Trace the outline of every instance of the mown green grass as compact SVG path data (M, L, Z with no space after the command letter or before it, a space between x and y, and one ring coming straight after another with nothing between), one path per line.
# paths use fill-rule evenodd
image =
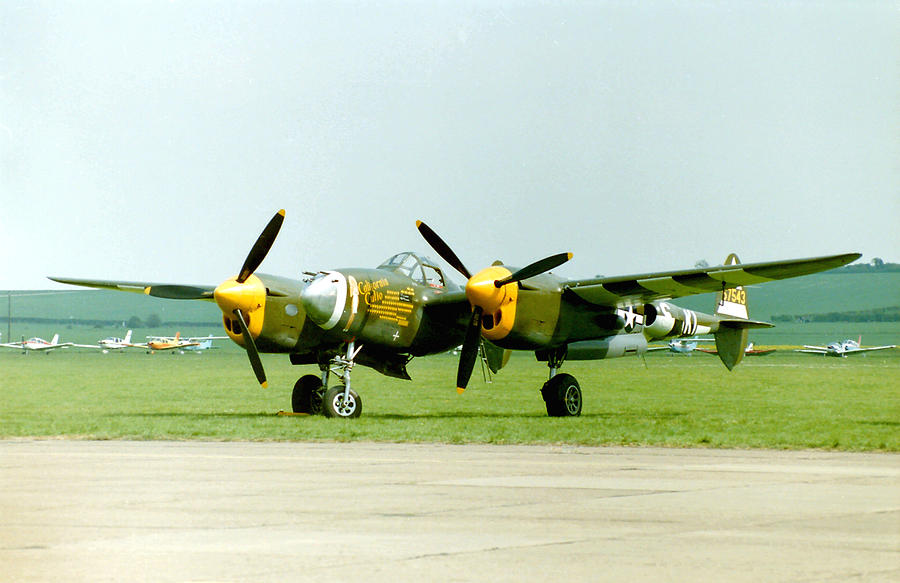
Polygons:
M53 437L107 439L304 440L350 440L471 443L609 444L749 448L819 448L858 451L900 451L900 350L841 359L783 353L749 359L730 373L712 356L647 355L646 364L635 358L565 364L564 371L577 376L585 393L584 413L580 418L548 419L538 389L547 376L547 367L526 354L516 355L491 385L481 383L479 371L462 397L454 391L456 359L447 355L414 360L410 367L414 382L391 379L359 366L353 372L353 383L363 399L363 418L351 421L275 415L281 409L290 410L290 394L295 378L315 371L315 367L291 367L284 356L263 355L271 388L256 387L244 354L225 351L181 355L107 354L57 351L48 355L0 352L0 437Z

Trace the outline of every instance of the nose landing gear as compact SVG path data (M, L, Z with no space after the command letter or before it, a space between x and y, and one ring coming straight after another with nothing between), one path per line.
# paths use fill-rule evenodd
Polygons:
M306 375L300 378L295 385L292 394L292 405L294 413L319 414L334 418L358 418L362 411L362 401L358 394L351 389L350 373L354 365L354 360L363 347L355 347L355 341L350 341L347 345L346 354L337 354L328 364L320 365L322 372L321 377ZM341 377L341 383L327 389L331 373Z

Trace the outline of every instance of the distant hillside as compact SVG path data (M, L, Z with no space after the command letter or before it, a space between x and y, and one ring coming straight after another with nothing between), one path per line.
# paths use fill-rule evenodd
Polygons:
M9 310L14 322L65 323L92 325L111 325L139 321L162 325L221 325L221 314L215 302L167 300L134 293L126 293L104 290L76 290L72 291L24 291L0 292L0 322L6 323Z
M846 271L842 269L808 276L756 285L747 287L750 313L752 319L770 320L785 315L800 315L809 316L818 314L864 312L890 309L900 306L900 271ZM697 311L712 312L715 304L715 294L705 294L676 300L672 302Z
M879 258L875 258L870 263L855 263L835 270L836 273L866 273L889 272L900 272L900 264L894 263L887 263Z
M887 321L880 314L896 314L900 306L900 271L880 269L850 270L845 268L829 272L747 287L751 318L770 321L803 319L811 321ZM162 325L186 325L221 326L221 313L214 302L168 300L137 294L98 290L77 290L73 291L13 291L10 304L13 322L71 323L89 325L126 323L133 318ZM715 293L677 299L672 303L707 313L714 311ZM7 316L7 292L0 292L0 322L5 323ZM831 314L832 319L818 317Z

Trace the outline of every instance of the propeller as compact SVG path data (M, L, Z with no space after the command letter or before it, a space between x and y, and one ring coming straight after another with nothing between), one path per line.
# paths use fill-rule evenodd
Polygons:
M534 277L559 266L572 258L572 253L560 253L534 262L501 279L494 279L492 274L497 271L489 268L473 276L446 242L422 221L417 221L417 228L422 236L441 258L463 275L467 279L466 288L466 296L473 309L472 315L467 325L457 372L457 392L461 394L465 390L472 373L479 348L483 314L487 311L492 312L501 306L506 294L500 291L506 285Z
M225 281L215 289L214 296L217 303L226 316L233 315L241 334L242 340L255 375L263 389L267 387L267 381L262 362L251 331L251 312L264 309L267 292L265 285L253 274L265 258L272 246L284 221L285 212L282 208L271 219L255 242L236 277ZM258 335L262 324L253 327ZM259 322L263 319L253 316L253 320Z
M256 377L262 388L267 388L267 381L265 373L259 354L252 336L248 328L242 312L238 307L233 312L240 327L242 334L246 350L253 370Z
M517 282L534 277L548 271L552 270L568 261L573 257L572 253L568 252L551 256L537 261L525 267L520 269L506 278L494 282L495 287L499 288L510 283Z
M419 231L432 248L438 253L440 257L462 274L466 279L470 279L472 276L461 261L452 250L428 225L421 221L417 221L417 227Z
M481 330L481 319L483 315L483 309L479 306L475 306L467 327L458 365L457 378L457 391L460 395L464 392L473 371L478 352Z
M284 220L285 212L283 208L274 215L255 242L242 267L236 280L239 283L243 283L252 275L262 262L266 256L279 232Z

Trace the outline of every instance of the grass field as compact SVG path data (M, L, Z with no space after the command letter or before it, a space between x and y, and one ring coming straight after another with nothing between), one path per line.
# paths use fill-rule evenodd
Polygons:
M566 364L563 370L578 377L586 398L581 418L548 419L538 390L548 371L529 354L517 354L491 385L481 383L478 371L468 391L459 397L454 390L456 359L448 355L414 360L409 367L414 382L391 379L357 366L352 379L363 400L363 417L352 421L275 415L281 409L289 410L292 385L300 375L315 372L315 367L292 367L285 356L263 355L271 387L265 390L256 386L244 353L222 349L201 354L109 354L57 351L46 355L0 351L0 437L50 437L109 439L348 440L477 443L611 444L745 448L819 448L859 451L900 451L900 349L839 360L784 352L748 359L730 374L715 357L706 355L680 356L654 352L644 362L636 358Z

